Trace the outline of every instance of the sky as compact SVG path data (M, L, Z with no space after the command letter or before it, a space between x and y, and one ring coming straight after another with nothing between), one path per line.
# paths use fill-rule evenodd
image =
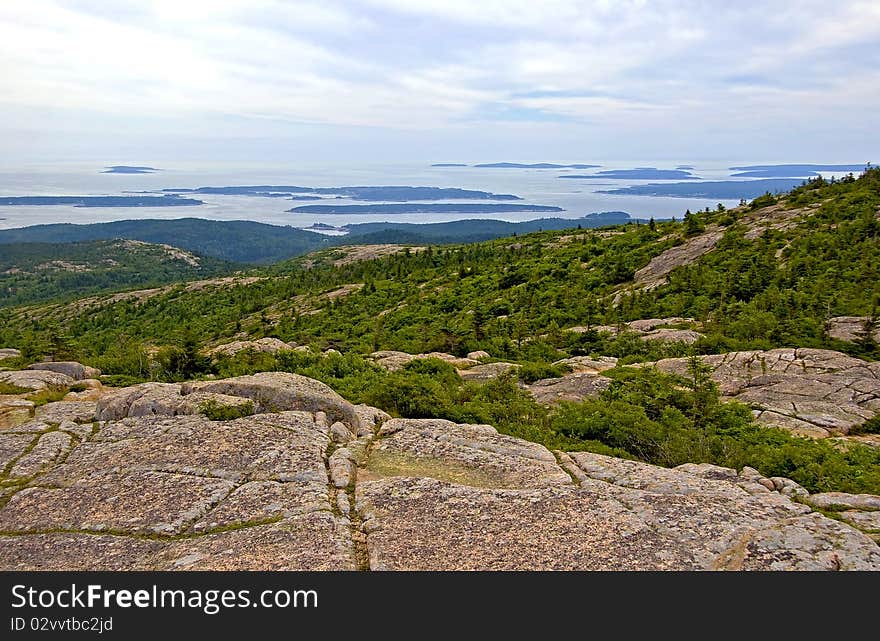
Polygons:
M670 1L666 0L364 0L360 1L208 0L4 0L0 5L0 154L6 163L41 163L64 160L281 162L313 160L323 162L590 161L616 159L651 159L680 162L716 159L805 162L880 162L880 2L851 0Z

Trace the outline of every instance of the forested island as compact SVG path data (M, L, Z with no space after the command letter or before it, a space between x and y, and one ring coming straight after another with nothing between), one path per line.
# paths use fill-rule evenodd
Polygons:
M563 211L561 207L551 206L521 204L445 203L395 203L391 204L341 205L305 205L286 210L291 213L334 214L350 214L357 215L378 213L389 214L436 213L501 213L524 212L554 212Z
M701 178L690 173L690 171L678 169L674 170L668 170L653 168L634 168L636 169L616 170L607 170L587 175L560 175L559 178L580 179L591 179L595 178L610 179L635 179L658 180L681 179L694 179L698 180Z
M259 185L249 186L203 187L191 189L162 189L166 193L237 195L265 197L292 197L305 194L322 195L333 195L353 200L374 201L389 201L402 202L426 200L453 200L457 199L480 200L522 200L518 196L510 194L497 194L484 191L455 188L426 187L422 186L359 186L320 188L300 186Z
M566 164L544 163L534 163L530 164L526 163L500 162L498 163L490 163L473 165L477 168L504 168L527 169L587 169L600 167L600 165L588 164Z
M435 163L430 166L435 167L441 168L446 167L467 167L467 164L461 163Z
M674 183L652 183L644 185L637 185L609 190L601 190L596 193L666 197L728 199L754 199L766 193L782 193L800 185L803 181L799 179L765 179L767 180L713 181Z
M821 171L838 173L845 172L862 172L865 168L865 164L824 165L820 164L782 164L778 165L757 165L730 167L730 171L736 171L740 172L731 175L735 177L773 178L816 177Z
M117 165L105 167L105 170L99 173L112 174L147 174L162 171L159 169L147 166L138 166Z
M34 196L0 197L0 206L38 206L67 205L84 208L113 207L117 208L128 207L162 207L193 206L204 205L203 201L190 198L184 198L169 194L161 196Z

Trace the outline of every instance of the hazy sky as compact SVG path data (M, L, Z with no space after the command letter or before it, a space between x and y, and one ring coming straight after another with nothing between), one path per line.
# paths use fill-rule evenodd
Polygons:
M0 4L0 151L5 163L81 159L127 162L154 160L466 161L475 160L589 161L599 159L663 159L683 161L707 159L880 162L880 1L764 1L389 0L290 2L282 0L3 0Z

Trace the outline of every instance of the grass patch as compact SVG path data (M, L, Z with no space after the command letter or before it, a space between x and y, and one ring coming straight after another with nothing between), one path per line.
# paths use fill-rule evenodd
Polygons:
M233 420L253 415L254 411L254 405L251 400L239 405L224 405L211 398L201 404L198 412L212 421L224 421Z
M31 393L25 398L32 402L38 407L51 402L61 401L70 389L66 388L48 388Z
M17 386L6 382L0 381L0 395L11 395L27 393L31 391L30 389Z

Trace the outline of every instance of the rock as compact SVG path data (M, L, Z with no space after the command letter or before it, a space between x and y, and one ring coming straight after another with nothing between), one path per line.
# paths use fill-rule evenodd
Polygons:
M253 402L249 399L237 396L216 393L193 389L186 395L182 395L182 386L178 384L154 383L143 383L105 396L98 401L95 416L97 420L117 420L128 417L193 415L203 413L208 406L220 408L237 408L246 413L253 413Z
M565 401L580 402L588 398L595 398L604 390L608 388L612 381L608 378L590 373L572 373L559 378L543 379L526 386L526 390L534 397L537 402L543 405L550 405Z
M415 359L415 356L404 352L390 351L379 351L371 354L368 357L377 365L382 368L392 372L401 370L405 365Z
M12 359L21 357L21 353L20 350L12 348L0 348L0 360Z
M287 373L176 385L147 384L119 390L94 406L108 418L82 424L89 402L48 403L44 416L0 432L0 570L254 570L455 569L565 570L880 569L880 553L872 526L880 496L826 495L823 505L845 509L840 518L864 528L867 533L818 513L780 493L797 484L780 478L781 492L769 492L758 472L691 463L672 469L588 453L551 452L542 446L498 433L493 427L429 419L392 419L374 407L342 405L315 381ZM200 414L162 414L149 408L172 412L208 395L251 401L257 414L232 420L212 420ZM344 428L361 436L336 449L330 438ZM348 407L358 426L334 416ZM273 401L300 409L273 408Z
M880 363L871 363L830 350L799 348L785 348L776 350L738 352L700 357L701 361L712 369L712 377L725 397L735 399L759 410L758 422L789 430L798 435L821 438L831 435L843 435L880 412ZM653 365L664 371L686 375L689 358L662 359Z
M840 513L840 518L855 527L861 530L873 532L880 532L880 510L868 511L848 510Z
M471 381L482 382L495 379L506 373L519 368L519 365L505 362L492 363L477 365L468 369L459 371L459 374L464 381Z
M360 426L357 431L356 437L371 436L383 424L392 417L383 411L363 404L355 405L355 411L359 418Z
M38 391L46 389L64 389L75 383L75 379L65 374L44 370L21 370L19 371L0 371L0 382L6 383L13 386L27 390Z
M342 354L339 351L332 348L325 350L323 353L324 356L338 355Z
M555 366L567 367L573 373L581 373L596 374L616 367L618 362L618 358L606 356L601 356L596 359L586 356L577 356L559 360L552 363Z
M276 338L268 337L255 340L241 340L219 345L207 351L208 356L216 357L231 357L243 351L248 350L258 353L267 353L272 354L282 351L290 350L296 347L296 345L287 343Z
M693 262L703 255L713 250L716 245L723 235L725 231L709 227L706 232L687 240L682 244L671 248L652 258L648 265L636 271L634 278L636 284L643 286L649 286L663 283L670 272L679 267Z
M355 470L352 453L347 448L339 448L332 453L329 459L328 464L331 480L337 489L346 487L353 481L355 474Z
M705 337L704 335L696 331L683 329L658 329L646 333L640 336L641 340L646 341L679 342L678 343L692 344Z
M36 475L39 471L56 461L70 449L72 441L69 435L59 431L45 433L40 436L34 448L19 459L9 473L9 479L19 479Z
M856 342L864 339L870 318L861 316L842 316L829 319L826 325L826 330L829 337L848 342ZM880 342L880 326L875 326L872 332L872 336L875 341Z
M319 381L295 374L280 372L267 372L248 376L244 376L207 382L184 383L180 393L187 394L197 391L215 393L250 399L254 402L256 412L291 410L299 410L311 412L324 411L331 421L341 421L356 431L359 426L359 419L352 405L329 387Z
M0 396L0 429L12 427L28 421L34 412L35 404L31 401L15 397Z
M864 494L851 494L836 492L828 492L826 493L819 493L811 495L804 500L811 506L819 509L832 510L845 510L849 509L860 510L880 510L880 496Z
M487 359L490 358L490 354L488 352L481 350L473 351L467 354L467 359L475 360L479 361L483 359Z
M554 455L543 446L500 434L492 426L458 424L439 419L391 419L382 426L379 440L374 442L366 467L368 471L385 476L428 476L442 480L484 487L537 487L547 485L569 484L572 479L557 465Z
M49 423L61 423L65 421L72 421L78 423L91 423L95 416L97 408L97 403L89 401L78 401L74 402L64 401L51 402L36 408L35 417L40 420Z
M638 332L650 332L657 329L675 325L692 324L696 322L694 318L670 317L668 318L659 318L643 319L631 321L625 324L632 330Z
M74 361L59 361L57 362L42 362L33 364L28 367L29 370L33 370L54 372L65 375L76 381L80 381L86 379L96 379L101 375L101 371L96 368L90 367Z
M335 422L329 427L331 439L337 444L344 444L354 439L354 436L348 428L341 422Z

